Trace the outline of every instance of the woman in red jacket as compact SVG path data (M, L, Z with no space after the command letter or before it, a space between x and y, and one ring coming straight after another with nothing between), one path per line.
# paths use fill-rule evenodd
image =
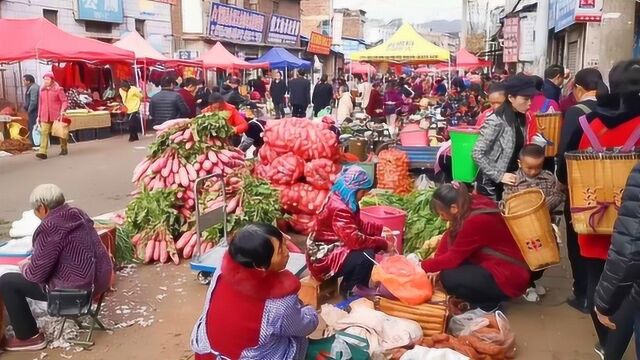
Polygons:
M469 194L466 187L454 182L440 186L434 194L431 203L432 210L438 213L442 219L450 222L451 226L445 233L433 258L423 261L422 268L433 278L439 277L441 282L447 293L468 302L473 306L489 311L495 309L500 302L521 296L528 287L530 275L529 269L522 256L494 201L486 196Z
M230 115L227 121L230 126L234 128L236 135L241 135L248 130L248 123L236 108L236 107L226 102L223 97L219 92L215 92L210 95L209 101L211 105L202 111L204 113L208 112L221 111L228 111Z
M63 114L67 107L67 98L62 87L55 81L53 73L48 72L43 77L44 81L39 96L38 123L40 124L41 142L38 153L35 155L40 159L47 159L47 154L52 125L54 121L61 120ZM68 155L67 138L60 138L61 151L60 155Z
M307 245L307 262L310 273L317 281L323 281L333 277L343 277L340 287L340 293L346 298L356 285L368 287L373 265L372 259L377 251L386 251L394 247L382 236L383 230L383 225L372 223L364 223L360 218L360 211L358 203L373 185L373 181L363 169L357 166L350 166L344 170L335 183L324 207L318 215L315 234Z

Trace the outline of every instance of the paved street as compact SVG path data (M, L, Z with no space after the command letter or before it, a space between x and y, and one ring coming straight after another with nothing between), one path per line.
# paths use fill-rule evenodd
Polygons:
M201 309L205 287L197 283L187 266L184 264L178 267L172 265L156 266L139 266L126 276L119 276L117 290L108 300L106 319L108 323L135 323L129 327L116 330L111 334L99 333L95 338L97 343L91 351L60 353L60 350L45 350L49 359L61 359L70 356L74 359L164 359L169 360L190 359L189 338L192 326ZM45 161L38 161L31 153L0 159L0 220L13 221L28 205L28 194L34 186L43 182L53 182L62 187L68 199L74 201L74 205L83 208L92 216L122 208L128 203L127 194L133 189L129 182L132 169L146 151L138 147L150 143L150 138L132 145L123 136L105 140L71 145L69 156L62 158L55 155ZM596 341L589 317L572 310L563 302L569 292L570 285L568 263L547 271L541 283L548 287L549 293L541 304L533 305L518 301L507 306L507 315L516 334L519 351L518 359L533 360L547 359L570 360L598 359L592 349ZM12 360L30 360L39 357L40 353L2 354L1 358ZM54 147L50 154L57 154L58 149ZM626 360L634 359L629 351Z

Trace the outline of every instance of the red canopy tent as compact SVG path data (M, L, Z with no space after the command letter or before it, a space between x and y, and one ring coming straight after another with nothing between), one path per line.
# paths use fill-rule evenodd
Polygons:
M113 45L122 49L128 50L135 53L136 62L141 63L146 63L145 65L163 64L167 66L185 65L186 66L202 67L202 62L186 60L174 59L168 58L151 46L136 30L127 34L117 41Z
M240 70L261 68L264 69L269 69L269 63L250 63L238 58L232 54L218 41L213 47L203 54L197 61L201 61L205 69L217 68L227 70Z
M116 62L130 62L134 60L135 54L131 51L122 49L112 45L97 40L76 36L65 32L43 18L33 19L0 19L0 37L3 41L3 45L0 51L0 63L9 63L32 59L52 61Z
M456 67L459 69L484 67L491 66L491 61L483 60L479 59L464 48L459 50L456 54Z
M374 74L377 72L376 68L372 65L367 63L357 62L352 62L348 64L347 64L344 71L353 74Z

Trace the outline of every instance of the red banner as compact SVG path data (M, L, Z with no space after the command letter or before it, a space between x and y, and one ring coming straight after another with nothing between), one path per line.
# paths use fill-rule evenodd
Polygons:
M519 46L519 32L520 18L517 16L513 17L509 17L505 19L503 29L503 63L511 63L518 62Z
M332 42L332 37L324 35L316 32L312 32L309 41L307 49L308 52L316 54L326 55L330 54Z

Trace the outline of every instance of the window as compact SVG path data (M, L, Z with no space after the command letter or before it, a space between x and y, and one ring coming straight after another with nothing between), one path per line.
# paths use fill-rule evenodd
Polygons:
M320 25L320 32L324 35L331 35L331 21L329 20L323 20Z
M278 0L274 0L273 3L273 8L272 13L277 14L279 11L280 1Z
M47 20L53 24L57 26L57 21L58 11L56 10L47 9L43 9L43 17Z
M145 20L139 19L135 19L135 29L144 39L145 37Z
M111 23L102 22L90 21L85 21L85 32L96 33L111 34L112 32L113 24Z

